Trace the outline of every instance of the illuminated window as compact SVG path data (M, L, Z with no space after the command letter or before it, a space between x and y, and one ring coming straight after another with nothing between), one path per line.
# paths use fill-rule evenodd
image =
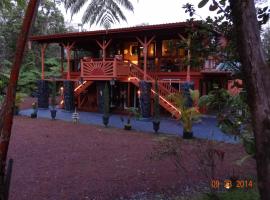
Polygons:
M176 55L175 40L163 40L162 43L162 56L174 56Z
M155 47L155 43L152 43L148 46L147 51L148 51L147 54L148 57L154 57L155 55L156 50ZM140 47L140 56L143 57L143 47Z

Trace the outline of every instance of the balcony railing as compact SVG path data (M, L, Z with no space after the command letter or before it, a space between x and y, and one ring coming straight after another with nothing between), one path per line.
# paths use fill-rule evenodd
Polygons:
M87 79L104 80L126 76L126 78L129 74L130 69L128 64L123 62L124 61L118 61L117 59L95 60L91 60L93 59L89 60L81 60L81 77L86 80Z

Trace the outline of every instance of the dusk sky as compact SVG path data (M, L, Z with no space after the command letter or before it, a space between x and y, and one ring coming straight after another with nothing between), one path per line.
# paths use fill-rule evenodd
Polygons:
M192 2L196 9L198 14L203 18L207 17L209 14L213 16L216 12L209 12L208 6L201 9L196 8L200 0L192 0L194 1L186 0L139 0L137 3L137 0L131 0L134 6L134 13L130 12L125 12L127 18L127 22L122 21L121 24L115 24L112 28L121 27L125 27L138 25L144 23L152 24L156 24L176 22L185 21L190 16L184 12L182 6L188 2ZM84 9L82 9L77 15L73 16L71 23L72 25L77 26L77 24L81 23L81 18L83 14ZM67 14L63 6L61 9L65 16L65 20L69 22L71 20L69 12ZM97 29L101 29L101 27L94 27L94 26L89 29L89 25L85 24L83 29L92 30ZM195 18L200 19L198 16Z

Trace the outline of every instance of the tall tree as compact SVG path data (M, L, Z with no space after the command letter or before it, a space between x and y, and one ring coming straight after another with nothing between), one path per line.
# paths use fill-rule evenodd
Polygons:
M255 5L253 0L248 1L244 0L229 0L235 29L237 37L237 44L241 62L243 66L243 73L245 78L245 82L249 98L248 97L248 102L251 109L256 145L256 151L257 173L258 185L262 200L270 200L270 125L270 68L267 64L260 37L259 24L257 20Z
M133 11L133 7L132 3L128 0L74 0L64 0L65 5L66 9L70 9L72 15L78 13L85 4L88 3L87 9L86 9L82 18L82 23L84 24L88 22L90 23L90 26L94 24L95 23L103 26L107 29L111 27L111 25L122 20L126 21L126 18L124 14L121 9L121 6L130 11Z
M28 38L31 27L32 26L39 3L39 0L30 0L25 14L21 30L17 42L17 46L14 60L10 76L10 78L6 96L0 113L0 200L4 200L5 198L4 186L5 166L6 159L8 148L13 120L14 102L15 102L16 88L20 69L21 65L23 59L24 51Z
M260 34L260 24L266 23L269 18L269 12L268 7L258 8L258 14L256 11L254 0L229 0L229 6L226 6L226 0L211 0L211 4L209 8L211 11L218 10L219 13L223 12L232 19L233 23L239 57L242 65L242 69L243 77L248 95L248 103L251 111L252 117L253 133L254 131L256 149L257 177L259 192L260 190L261 199L266 200L270 200L270 118L270 66L267 65L265 53L263 49ZM207 4L210 0L201 0L198 6L202 7Z

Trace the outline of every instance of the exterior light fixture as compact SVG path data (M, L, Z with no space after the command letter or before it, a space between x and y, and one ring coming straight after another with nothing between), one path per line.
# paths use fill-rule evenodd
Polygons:
M84 83L83 78L84 77L80 77L79 82L79 84L83 84Z
M111 79L113 80L110 80L110 84L111 86L115 85L115 79Z
M139 98L141 95L141 91L139 89L138 92L137 91Z

